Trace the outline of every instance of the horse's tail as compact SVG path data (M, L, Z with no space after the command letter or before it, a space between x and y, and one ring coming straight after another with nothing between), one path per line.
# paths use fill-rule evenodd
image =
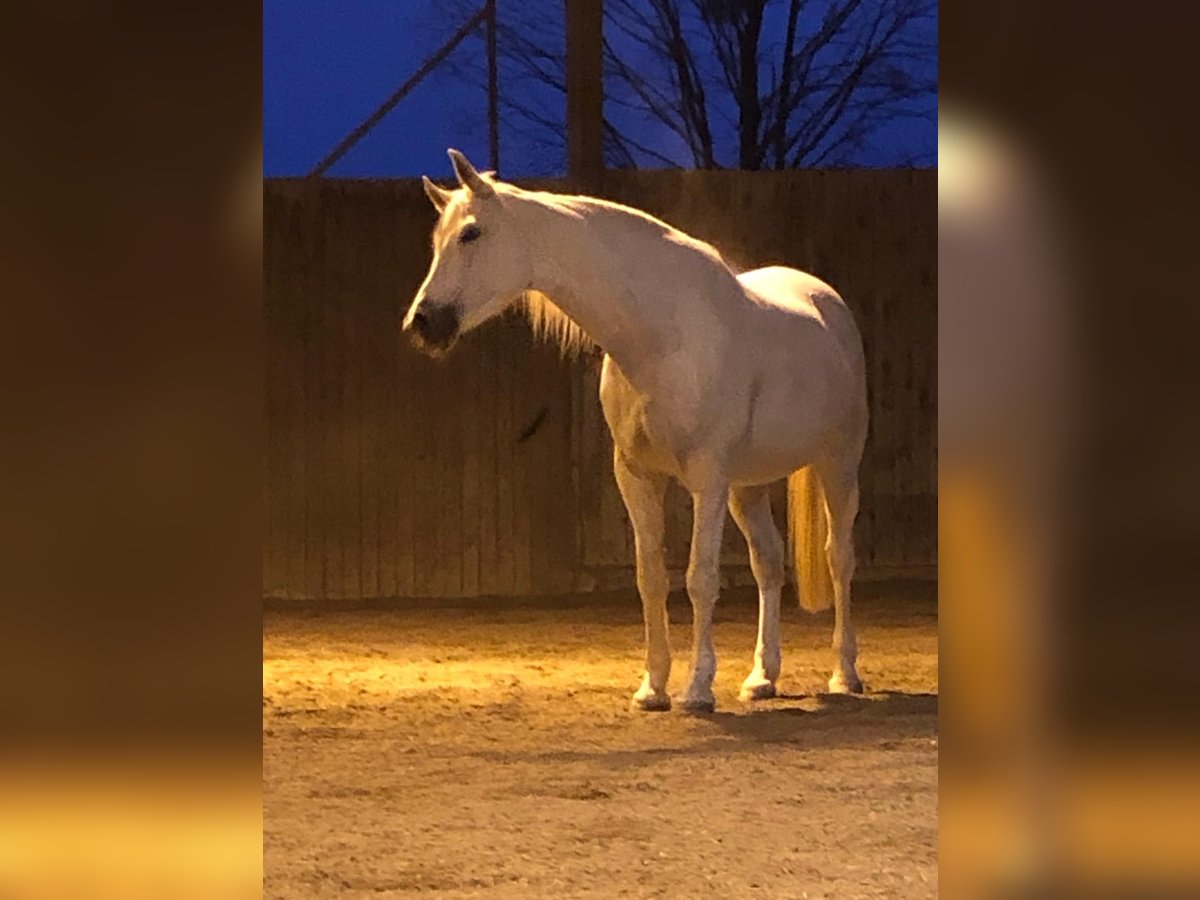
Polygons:
M810 466L792 473L788 480L788 533L800 606L807 611L816 612L831 608L834 601L833 587L827 552L828 524L824 489L815 467Z

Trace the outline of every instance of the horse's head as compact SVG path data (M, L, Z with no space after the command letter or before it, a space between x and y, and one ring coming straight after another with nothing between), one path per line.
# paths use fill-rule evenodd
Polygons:
M505 188L492 181L490 173L480 174L462 154L452 148L448 152L460 185L459 190L445 190L423 177L426 194L440 214L432 236L433 252L432 264L407 313L403 327L423 350L436 356L447 351L462 334L506 309L529 284L531 273L530 257L506 208Z

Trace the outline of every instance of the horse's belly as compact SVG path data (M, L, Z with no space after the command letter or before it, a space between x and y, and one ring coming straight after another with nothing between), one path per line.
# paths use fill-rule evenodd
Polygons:
M820 444L815 440L790 445L762 446L746 448L732 455L728 462L729 480L736 485L752 485L769 483L786 477L791 473L812 463L819 454Z
M736 484L760 484L776 480L810 464L821 455L823 449L836 439L836 427L831 427L832 423L845 416L845 411L834 406L824 392L788 392L771 402L765 399L755 407L745 438L733 448L728 459L729 478ZM797 403L795 397L805 397Z

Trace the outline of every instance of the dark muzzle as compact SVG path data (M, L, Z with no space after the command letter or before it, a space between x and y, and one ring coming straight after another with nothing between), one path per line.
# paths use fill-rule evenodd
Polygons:
M421 350L435 354L448 350L458 336L460 319L458 307L454 304L434 305L425 302L412 316L409 327L414 341Z

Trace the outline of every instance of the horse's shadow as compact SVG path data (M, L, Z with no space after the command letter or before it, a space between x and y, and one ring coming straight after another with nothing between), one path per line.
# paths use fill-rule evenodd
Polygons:
M937 738L938 694L880 691L863 695L787 694L737 710L721 709L713 713L690 715L697 727L687 729L691 736L684 745L647 748L586 749L568 748L534 751L478 750L472 755L497 762L594 763L616 770L647 765L651 760L727 754L734 750L752 750L757 745L780 745L800 750L852 748L894 749L911 742ZM687 716L680 713L629 713L643 721L648 716Z
M937 736L938 695L934 693L911 693L896 691L880 691L860 695L783 693L772 699L739 711L719 710L705 717L726 736L752 743L786 743L807 746L845 746L867 744L883 741Z

